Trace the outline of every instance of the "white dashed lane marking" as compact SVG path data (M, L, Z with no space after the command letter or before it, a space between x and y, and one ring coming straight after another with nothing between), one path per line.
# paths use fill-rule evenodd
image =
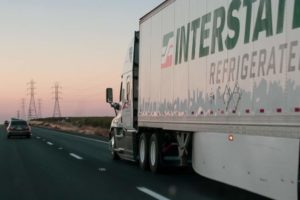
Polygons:
M145 193L150 196L158 200L171 200L151 190L144 187L137 187L138 190L144 193Z
M51 146L53 145L53 143L49 142L46 143Z
M80 160L84 159L80 156L73 153L70 153L69 155L79 160Z
M108 170L105 168L99 168L97 169L101 172L104 172Z

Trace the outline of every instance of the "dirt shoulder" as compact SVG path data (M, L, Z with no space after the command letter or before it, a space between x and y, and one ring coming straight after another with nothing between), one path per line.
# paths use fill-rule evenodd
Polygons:
M61 122L55 122L37 121L31 121L32 126L35 126L44 128L48 128L66 132L73 133L78 133L86 135L92 135L99 136L107 138L109 137L109 129L100 127L96 127L85 125L75 125L69 122L59 121Z

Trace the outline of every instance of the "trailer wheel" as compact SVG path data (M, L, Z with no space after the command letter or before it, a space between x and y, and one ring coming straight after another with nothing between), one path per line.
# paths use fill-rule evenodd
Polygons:
M151 138L150 139L149 155L150 165L150 170L155 173L159 172L161 168L161 162L160 158L161 154L159 146L159 139L157 134L152 134Z
M111 135L110 141L110 145L111 155L113 160L118 160L120 158L116 151L114 150L116 146L115 140L115 136L113 132Z
M144 133L140 136L139 143L139 164L142 169L145 170L148 168L148 141L147 137L145 133Z

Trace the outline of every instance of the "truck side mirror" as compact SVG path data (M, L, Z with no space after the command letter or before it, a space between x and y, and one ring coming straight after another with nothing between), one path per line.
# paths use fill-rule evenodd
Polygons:
M111 88L106 88L106 102L108 103L112 103L113 101L113 89Z

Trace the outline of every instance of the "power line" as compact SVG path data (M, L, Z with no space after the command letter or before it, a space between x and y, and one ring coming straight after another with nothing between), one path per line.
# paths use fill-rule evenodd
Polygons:
M73 86L69 87L65 87L64 85L64 89L71 90L73 92L82 92L89 91L91 89L100 89L98 88L102 89L106 87L100 85L99 83L98 85L88 86L90 87L80 88L76 87L76 88Z
M55 100L53 113L53 117L61 117L61 113L59 101L60 97L59 96L61 93L60 89L62 88L60 87L59 83L56 82L54 86L54 93L55 97L54 98Z
M29 88L28 88L30 91L30 99L28 111L28 120L30 120L36 118L37 116L36 108L35 103L35 97L34 99L35 91L35 86L34 88L35 83L32 79L28 84L29 84Z

